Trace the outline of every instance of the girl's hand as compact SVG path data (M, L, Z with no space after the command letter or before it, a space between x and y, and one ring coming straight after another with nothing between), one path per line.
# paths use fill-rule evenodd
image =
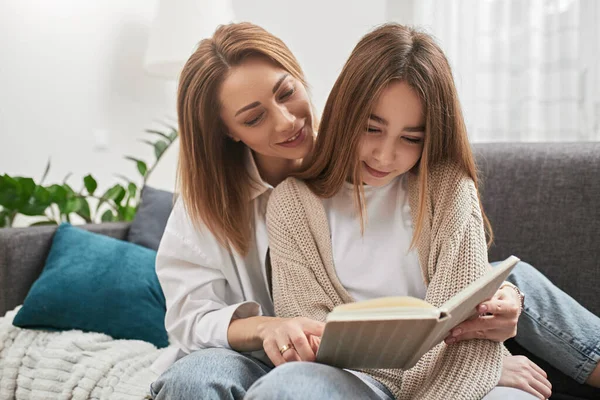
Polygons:
M307 318L301 317L295 318L276 318L268 320L258 326L258 334L262 341L265 352L274 365L278 366L286 362L295 361L315 361L316 355L325 324L321 322ZM282 353L281 349L285 349Z
M546 399L550 397L552 393L551 389L552 385L547 378L547 374L540 367L524 356L508 356L503 358L503 365L501 377L498 386L502 386L511 387L526 391L540 399Z
M469 339L486 339L498 342L503 342L517 335L517 324L521 309L521 298L514 289L509 286L504 286L497 291L492 299L482 303L478 307L478 311L480 315L464 322L453 328L445 339L445 344L450 344Z

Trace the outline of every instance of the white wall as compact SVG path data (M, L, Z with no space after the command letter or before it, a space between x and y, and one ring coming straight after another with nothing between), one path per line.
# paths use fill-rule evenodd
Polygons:
M10 0L0 2L0 173L40 177L49 157L53 162L48 182L60 181L69 171L74 174L69 181L78 190L83 175L92 172L103 188L115 182L115 172L137 178L133 163L123 160L125 154L151 156L151 151L138 142L145 128L152 126L154 120L174 115L174 83L147 76L142 69L142 61L146 46L148 31L157 1L143 0L90 2L74 0ZM163 176L160 186L173 186Z
M144 135L143 130L154 126L156 120L175 117L175 83L152 77L144 72L142 64L150 27L158 0L106 0L99 2L72 0L7 0L0 3L0 172L39 178L49 157L52 161L52 168L47 183L61 181L68 172L74 173L69 182L78 190L83 175L92 172L103 189L118 181L113 175L121 173L132 178L138 177L134 164L123 159L124 154L152 159L152 153L148 146L138 142ZM320 112L337 75L356 42L372 27L385 21L386 0L319 1L233 0L237 21L253 21L282 38L296 55L304 68L311 86L315 104ZM177 148L172 148L150 180L150 185L173 190Z
M324 105L328 94L351 51L361 37L376 25L386 21L386 0L307 0L300 2L273 0L233 0L237 21L249 21L260 25L282 39L298 59L307 77L315 105L320 112Z

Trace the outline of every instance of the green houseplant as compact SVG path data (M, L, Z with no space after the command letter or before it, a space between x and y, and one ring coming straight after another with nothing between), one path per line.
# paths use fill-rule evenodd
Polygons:
M51 166L49 161L46 166L44 173L38 184L33 178L20 176L12 177L6 174L0 176L0 227L11 227L18 214L43 218L31 225L56 224L63 222L70 222L73 215L79 216L87 223L109 222L116 221L131 221L134 217L140 200L140 190L146 183L149 177L169 147L174 143L178 136L178 130L174 127L166 124L167 130L148 130L144 131L155 140L144 139L143 141L154 148L154 160L150 163L140 159L129 156L125 158L135 163L137 171L141 176L137 183L120 174L119 178L123 180L123 184L117 183L100 195L97 190L98 186L96 179L90 174L84 177L79 191L74 190L67 182L70 174L59 184L44 185L47 176Z

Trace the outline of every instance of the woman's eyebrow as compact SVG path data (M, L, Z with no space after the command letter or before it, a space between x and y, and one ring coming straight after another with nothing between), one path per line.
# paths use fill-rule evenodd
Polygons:
M247 105L243 107L236 112L235 117L236 117L241 113L243 112L261 105L261 103L259 102L254 102L252 103ZM283 82L289 75L290 74L284 73L278 80L275 84L272 90L273 93L276 93L279 88Z
M254 102L243 107L236 112L235 117L236 117L241 113L248 110L256 107L260 105L261 103L257 101L258 102Z
M279 88L283 82L289 75L290 74L284 73L279 79L274 86L272 90L273 93L276 93Z

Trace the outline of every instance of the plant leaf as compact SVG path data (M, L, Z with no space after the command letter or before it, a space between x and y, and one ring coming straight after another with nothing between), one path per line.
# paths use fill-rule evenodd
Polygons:
M57 222L53 220L43 220L45 221L40 221L33 223L29 225L30 227L35 226L52 225L57 225Z
M32 216L43 214L43 210L48 206L41 206L37 205L34 197L33 196L38 186L35 183L32 178L15 177L14 180L17 184L17 190L15 199L17 207L15 209L20 213L27 215L34 215ZM40 212L40 206L42 209Z
M35 189L33 195L33 197L38 204L46 204L46 206L48 206L52 203L51 196L50 192L45 188L42 186L37 185Z
M4 175L0 175L0 206L8 210L17 210L27 202L29 198L22 194L22 184L16 179L9 176L6 174Z
M82 205L79 200L81 199L77 197L71 197L69 198L68 198L65 205L61 211L64 214L68 217L69 214L73 213L77 213L79 212Z
M135 199L137 194L137 187L134 183L130 182L128 186L128 190L130 195L130 197Z
M143 177L145 177L147 172L147 165L144 161L128 156L124 157L127 159L135 162L137 166L138 170L142 176Z
M124 212L124 216L123 220L129 222L133 220L137 211L137 207L128 205L127 207L126 205Z
M156 159L158 161L169 146L167 142L160 140L154 143L154 147Z
M35 190L36 186L37 186L32 178L16 177L15 180L19 183L20 187L20 191L24 197L27 197L27 199L32 196Z
M119 190L116 197L114 199L115 203L120 205L122 201L125 197L127 193L127 192L120 184L119 186Z
M26 203L21 206L18 211L23 215L34 216L45 216L45 210L52 204L50 195L49 191L45 188L41 186L35 186L33 195L28 199Z
M111 210L107 210L102 214L101 221L104 222L111 222L115 220L115 217L112 211Z
M133 181L129 178L121 174L117 174L113 175L123 180L128 183L132 183Z
M170 142L171 140L170 136L167 134L163 132L156 130L147 129L145 132L158 135Z
M68 192L62 185L54 184L46 188L50 195L50 201L60 207L66 203Z
M76 214L83 218L86 222L87 223L92 223L90 207L88 201L83 197L79 197L78 200L80 204L79 205L79 209Z
M0 210L0 228L3 228L8 226L9 222L9 214L7 210Z
M64 177L63 182L64 185L71 176L72 176L72 172L70 172Z
M88 174L88 175L84 177L84 184L86 188L86 189L90 195L93 195L95 191L97 188L97 181L93 178L91 174Z
M122 201L126 194L126 190L123 186L119 184L115 184L115 185L108 189L102 197L102 199L107 200L105 201L111 200L118 204Z
M65 183L61 186L63 186L69 195L76 195L75 191L67 184Z
M46 167L41 180L40 182L40 186L44 182L49 172L49 171L51 164L51 159L49 158L47 162Z
M153 147L154 147L154 142L150 141L151 140L140 139L139 142L147 144Z

